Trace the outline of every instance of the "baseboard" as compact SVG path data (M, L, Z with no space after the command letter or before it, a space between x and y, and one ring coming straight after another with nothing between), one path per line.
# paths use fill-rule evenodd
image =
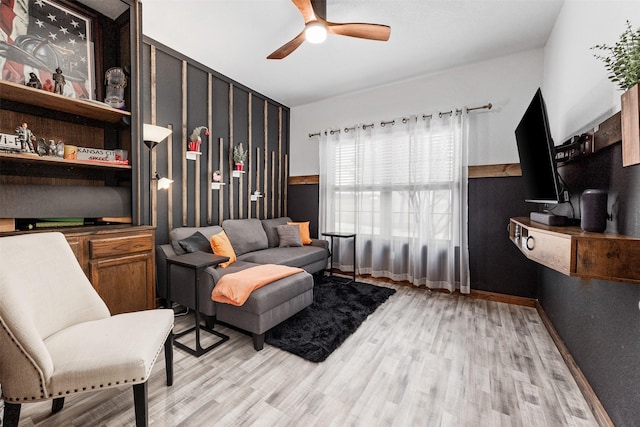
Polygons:
M533 308L536 307L536 300L532 298L522 297L503 294L486 291L472 289L467 296L478 299L515 305L524 306Z
M540 317L571 373L578 387L586 401L599 425L603 427L614 427L614 424L608 415L602 404L583 373L577 364L557 331L541 305L536 301L535 307Z

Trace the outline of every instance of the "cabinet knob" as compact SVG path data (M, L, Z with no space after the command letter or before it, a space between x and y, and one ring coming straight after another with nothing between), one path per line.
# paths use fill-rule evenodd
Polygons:
M533 237L534 236L527 236L525 240L525 243L526 249L531 250L533 249L535 245L535 241Z

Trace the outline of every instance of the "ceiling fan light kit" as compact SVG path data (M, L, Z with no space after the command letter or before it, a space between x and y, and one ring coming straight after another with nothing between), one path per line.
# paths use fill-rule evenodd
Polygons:
M311 0L291 0L300 11L305 21L305 27L302 32L268 56L267 59L282 59L289 55L302 44L305 40L311 43L321 43L327 38L327 33L371 40L386 41L390 38L390 26L378 24L356 23L335 23L327 21L314 11Z
M317 44L321 43L325 41L327 37L327 30L326 26L322 23L318 21L311 21L306 24L304 32L306 41L312 43Z

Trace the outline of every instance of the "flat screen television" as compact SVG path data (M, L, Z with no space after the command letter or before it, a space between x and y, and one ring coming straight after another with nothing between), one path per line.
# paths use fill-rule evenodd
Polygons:
M516 139L525 191L525 201L545 205L563 202L563 191L559 178L555 157L555 146L551 136L546 107L540 87L536 92L515 131ZM553 219L551 214L539 215L532 213L532 219L541 222L559 224L564 217Z

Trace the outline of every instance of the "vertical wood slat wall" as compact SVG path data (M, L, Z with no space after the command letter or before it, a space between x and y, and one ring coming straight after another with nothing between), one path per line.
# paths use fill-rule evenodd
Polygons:
M144 43L148 58L143 58L143 79L150 90L150 98L144 98L146 116L145 122L169 127L175 130L165 143L157 145L150 167L150 176L155 170L175 181L165 195L159 194L153 180L146 188L152 189L153 213L152 218L157 228L156 236L159 244L168 241L169 230L177 226L195 226L216 225L228 218L270 218L286 215L287 196L289 135L288 122L289 109L194 61L147 38ZM206 124L210 132L209 136L202 135L203 143L196 161L186 160L187 141L192 129ZM248 153L244 173L233 179L233 147L242 142ZM211 190L212 175L215 170L221 171L223 185L217 190ZM262 197L255 200L251 197L257 190ZM173 217L179 217L178 223L174 223ZM179 138L179 143L171 142Z

